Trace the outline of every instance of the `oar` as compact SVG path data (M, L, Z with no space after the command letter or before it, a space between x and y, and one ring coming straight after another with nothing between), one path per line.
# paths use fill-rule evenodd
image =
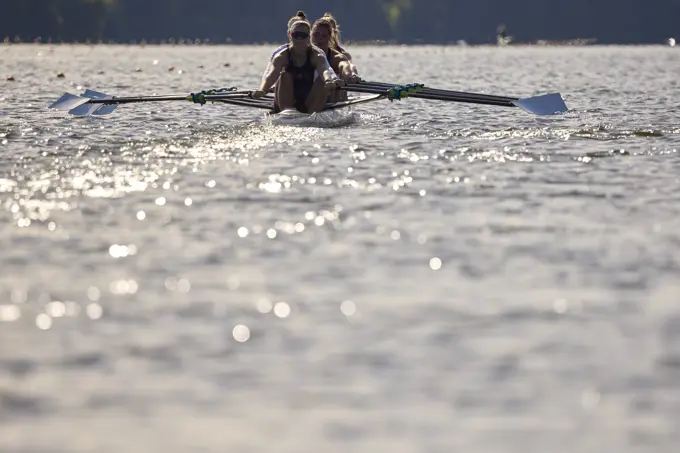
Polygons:
M388 99L395 100L406 98L416 98L436 100L472 103L479 104L502 106L512 107L514 106L510 100L487 98L483 98L474 96L447 94L435 94L420 92L411 93L397 90L395 95L390 95L385 88L357 86L355 85L348 85L346 88L347 91L368 93L384 93Z
M162 95L127 97L116 97L92 90L87 90L80 95L74 95L66 92L61 98L49 106L49 108L64 110L74 115L106 115L112 113L118 105L123 104L146 102L187 101L203 104L207 102L212 102L226 99L245 98L250 96L251 91L238 91L232 88L203 91L199 93L192 93L188 95Z
M325 111L330 110L334 110L339 108L371 102L385 97L384 93L380 93L373 96L364 97L357 99L352 99L344 101L340 101L332 103L326 103L324 109Z
M422 86L418 87L414 85L422 85L420 84L412 84L413 88L413 92L418 92L426 94L457 95L463 95L467 97L475 97L509 101L517 100L520 98L507 96L500 96L481 93L473 93L457 91L438 89ZM403 87L401 86L409 87L409 85L387 83L383 82L365 81L359 81L356 85L367 87L372 87L389 89L393 87Z
M260 99L253 99L249 97L243 97L241 98L235 97L233 98L226 98L215 100L214 102L251 107L263 109L272 110L274 106L274 101L266 98Z
M501 96L482 95L477 93L454 92L445 90L437 90L437 92L428 92L423 90L423 85L416 84L385 87L388 84L366 85L359 84L348 84L343 90L370 93L381 93L390 100L397 100L408 97L445 101L512 107L518 107L530 113L538 115L550 115L567 112L568 108L559 93L553 93L525 98L516 98Z

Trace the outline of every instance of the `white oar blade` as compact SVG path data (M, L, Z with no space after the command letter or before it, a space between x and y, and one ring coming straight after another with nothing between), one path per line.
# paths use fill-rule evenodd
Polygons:
M104 107L108 107L107 105L98 103L96 104L84 104L70 110L68 113L73 115L82 116L96 114L96 112L104 108ZM104 95L101 97L97 97L93 99L111 99L113 96ZM104 109L105 113L106 109ZM108 114L104 113L103 114Z
M105 115L109 114L115 110L116 105L92 104L87 103L92 99L111 99L112 96L96 91L87 89L78 96L66 92L62 97L51 105L50 108L68 111L70 114L79 116L88 115Z
M99 116L103 115L107 115L110 114L117 108L118 104L103 104L90 114Z
M82 96L90 98L98 99L99 98L106 98L107 96L111 97L110 96L104 93L95 91L93 90L87 89L80 95Z
M97 104L97 108L89 110L87 114L101 116L110 114L117 108L118 104ZM110 99L113 97L104 93L92 90L86 89L81 96L84 96L95 99Z
M79 116L83 116L91 114L100 108L103 104L84 104L68 111L69 114Z
M67 111L73 109L86 103L90 100L88 97L77 96L69 93L65 93L62 97L49 106L49 108L63 110Z
M568 112L568 109L564 101L559 93L551 93L549 94L543 95L520 99L515 101L510 101L516 106L530 113L538 115L550 115Z

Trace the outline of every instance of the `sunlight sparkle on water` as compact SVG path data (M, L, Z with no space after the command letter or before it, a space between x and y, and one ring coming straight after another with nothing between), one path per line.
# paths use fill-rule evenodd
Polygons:
M16 305L0 305L0 322L10 322L18 320L21 316L21 312L20 308Z
M58 318L62 317L66 315L66 306L63 302L59 301L52 301L46 305L45 310L50 317L54 318Z
M122 258L135 255L137 252L137 247L134 245L126 245L112 244L109 249L109 254L114 258Z
M86 313L89 318L93 320L95 320L100 319L103 315L103 310L102 306L97 303L91 303L87 305L86 309Z
M558 314L563 314L567 312L569 305L567 300L565 299L556 299L553 304L553 310Z
M285 302L279 302L274 305L273 310L275 315L280 318L286 318L290 315L291 311L291 309L289 305Z
M267 298L263 298L259 300L258 301L256 305L257 311L263 314L266 314L271 312L273 308L273 305L271 301Z
M238 342L242 343L248 341L250 337L250 330L247 326L243 325L238 325L234 327L232 332L233 338Z
M88 298L92 301L96 301L100 299L101 294L100 290L96 287L92 287L88 288L87 293Z
M112 294L121 295L128 294L132 294L136 293L138 289L138 283L134 280L128 280L122 279L120 280L112 281L109 286L109 290Z
M164 286L170 291L174 291L182 293L188 293L191 289L191 284L189 280L185 278L169 277L165 279Z
M41 330L47 330L51 328L52 324L52 319L49 315L42 313L36 316L36 323L37 327Z
M343 314L348 317L353 316L356 312L357 310L356 305L353 301L349 300L346 300L341 303L341 305L340 309Z

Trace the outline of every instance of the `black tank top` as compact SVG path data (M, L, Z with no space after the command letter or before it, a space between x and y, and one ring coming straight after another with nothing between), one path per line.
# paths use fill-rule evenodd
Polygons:
M295 107L299 112L307 113L306 102L307 98L313 87L315 82L315 76L316 70L312 63L311 58L313 49L310 46L307 50L305 63L301 66L294 66L289 47L288 50L288 63L284 70L293 76L293 88L295 103ZM279 110L278 104L275 103L274 112Z
M295 84L302 84L311 86L314 82L315 69L311 61L312 49L310 46L307 50L305 63L301 66L295 66L292 59L290 48L288 50L288 64L286 67L286 72L290 73L293 77Z
M336 49L329 48L327 52L326 51L326 55L329 65L332 65L333 59L335 56L339 54L342 55L342 52Z

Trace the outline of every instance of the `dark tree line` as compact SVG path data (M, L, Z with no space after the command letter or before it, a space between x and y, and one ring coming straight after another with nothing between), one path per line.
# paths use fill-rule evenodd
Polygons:
M43 41L105 41L125 42L146 40L151 42L171 39L208 40L215 43L233 42L238 43L273 42L285 39L285 22L298 8L315 17L328 10L338 18L345 39L359 41L384 40L405 43L448 43L462 39L470 43L494 42L497 25L505 24L509 34L522 41L545 39L595 38L601 43L661 43L671 36L680 37L680 0L345 0L341 2L314 0L8 0L0 0L0 36L29 42L39 38Z

